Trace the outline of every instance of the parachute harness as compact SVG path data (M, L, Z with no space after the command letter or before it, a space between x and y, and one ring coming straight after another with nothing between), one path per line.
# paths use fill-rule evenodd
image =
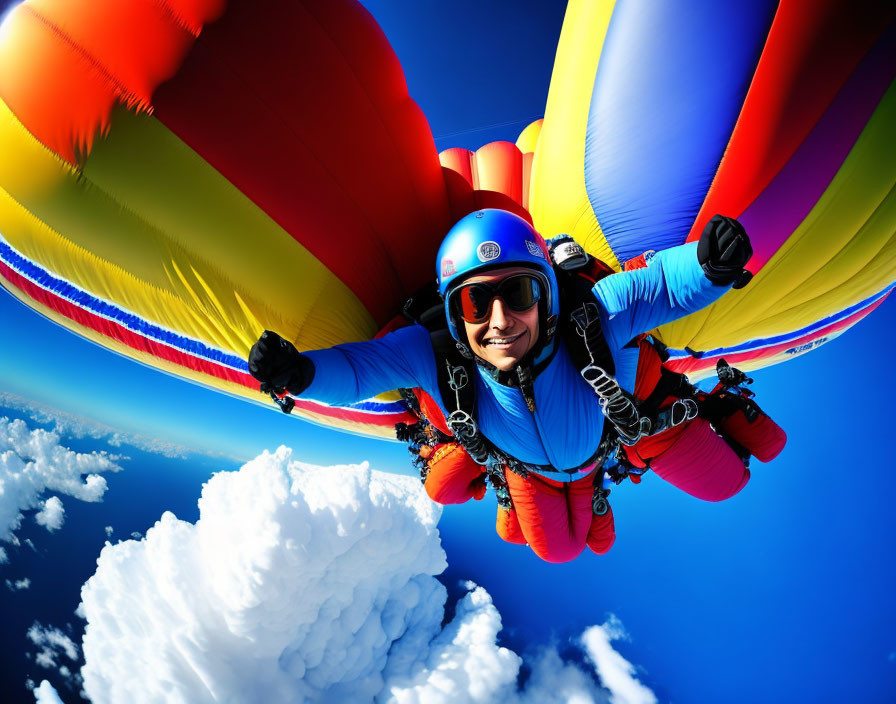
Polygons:
M610 490L603 487L605 476L617 484L636 468L625 460L619 442L631 447L647 435L655 434L696 417L697 406L693 399L681 399L669 408L642 414L632 397L621 388L613 376L615 365L600 324L598 307L590 293L595 282L613 271L586 254L571 238L562 236L549 243L555 272L565 283L559 292L572 312L566 338L576 365L582 376L598 397L602 412L609 422L596 452L582 467L590 465L596 467L592 505L595 515L604 515L609 509L607 498ZM430 331L437 359L445 360L444 373L437 375L441 396L447 407L454 406L445 421L454 438L444 435L434 427L420 429L421 433L434 431L441 437L427 441L424 435L418 441L431 445L453 440L462 446L474 461L486 468L488 480L495 490L500 507L510 510L512 506L504 472L509 469L525 479L531 471L540 474L572 474L580 469L566 471L547 466L528 464L506 455L485 438L474 418L475 396L471 376L476 367L473 355L467 346L451 338L447 330ZM412 298L405 306L405 315L428 328L442 310L439 301L416 316L411 309L412 304L419 308L427 304L423 297L420 302ZM535 410L532 368L520 366L516 371L516 382L531 413ZM408 441L421 469L421 478L427 478L426 452L419 453L409 429L396 427L401 439ZM416 416L426 421L418 411Z
M571 319L579 336L583 339L590 361L580 372L581 376L593 389L597 395L603 414L616 430L622 443L629 446L636 444L641 438L650 432L651 422L649 418L641 417L632 397L620 388L616 380L597 364L592 347L598 336L603 337L596 303L586 302L571 313Z
M524 468L515 466L519 463L490 446L470 413L464 409L460 391L471 383L468 372L462 365L454 366L449 359L445 360L448 373L447 383L455 395L456 407L449 415L446 421L455 438L464 448L476 463L485 466L489 481L495 490L498 504L503 510L511 510L512 502L504 475L504 466L508 467L526 477L528 473Z
M745 467L749 468L751 452L723 430L720 420L738 410L743 412L748 423L753 423L759 418L761 411L753 399L755 395L747 386L753 383L753 379L749 377L742 371L729 365L723 357L717 361L716 370L719 382L718 386L713 392L702 399L701 414L709 420L715 430L728 444L744 463Z
M421 481L426 482L429 470L428 460L434 446L443 443L450 442L451 438L447 436L426 418L414 393L409 389L399 389L402 397L411 412L418 420L414 424L399 423L395 424L396 438L400 441L408 443L408 450L412 455L412 462L419 470Z
M480 464L486 464L489 458L489 453L477 424L470 413L464 409L461 399L461 390L470 382L467 370L462 366L453 366L450 360L445 360L448 372L448 385L455 394L456 408L449 415L446 420L449 428L457 441L462 444L474 461Z
M581 369L580 373L598 396L603 414L617 431L619 441L630 448L643 438L656 435L697 417L699 410L697 402L691 397L678 398L668 409L656 410L649 402L637 403L632 396L619 387L618 382L596 362L592 347L596 342L605 344L600 326L597 305L592 302L585 302L570 315L577 334L583 340L590 362ZM681 386L679 374L675 384ZM688 389L693 390L688 383Z
M455 438L478 464L485 466L488 480L495 491L499 508L510 511L513 505L504 473L506 468L525 479L531 473L571 473L548 466L533 465L519 460L506 454L488 442L469 412L463 410L462 390L470 383L469 375L464 367L452 365L451 360L446 360L447 382L455 397L456 408L449 415L446 421ZM592 508L595 515L602 516L610 510L607 498L611 492L602 485L605 474L603 467L615 444L611 436L606 433L595 453L583 466L592 465L596 468Z

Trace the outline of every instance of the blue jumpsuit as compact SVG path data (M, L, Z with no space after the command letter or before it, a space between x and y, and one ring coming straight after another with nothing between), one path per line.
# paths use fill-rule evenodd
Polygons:
M549 465L562 470L580 467L593 455L601 437L604 420L596 393L581 377L560 339L555 356L534 380L535 412L529 411L520 389L499 384L491 375L477 366L476 385L476 419L484 435L502 451L528 464ZM617 383L629 392L633 391L639 351L626 345L637 335L701 309L718 299L730 287L714 285L707 279L697 259L696 243L689 243L657 253L647 267L606 277L597 283L593 290L598 303L603 331L615 363ZM316 376L301 396L333 405L348 405L392 389L420 387L437 401L445 413L438 387L435 357L427 330L415 324L374 340L304 353L314 362Z

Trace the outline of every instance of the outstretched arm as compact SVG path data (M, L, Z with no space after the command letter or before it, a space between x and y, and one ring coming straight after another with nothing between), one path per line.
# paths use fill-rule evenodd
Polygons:
M752 255L748 237L736 220L716 216L707 226L699 242L688 243L659 252L649 262L647 267L606 277L595 285L594 292L602 307L604 331L611 347L621 347L637 335L706 307L727 292L734 283L738 287L746 282L743 267Z
M283 347L279 337L268 333L258 341L250 354L250 371L262 384L262 390L287 389L290 393L331 405L346 405L367 399L389 390L405 387L421 387L430 391L437 388L434 354L428 332L420 326L409 326L374 340L335 346L331 348L298 353L287 341Z

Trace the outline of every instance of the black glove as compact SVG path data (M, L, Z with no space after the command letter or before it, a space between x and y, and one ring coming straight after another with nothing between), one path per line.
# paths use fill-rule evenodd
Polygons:
M698 259L707 277L713 284L726 286L733 284L733 288L741 288L747 284L753 275L743 268L752 257L753 252L748 235L743 227L736 219L716 214L710 221L705 228L699 241L697 251Z
M271 331L265 331L251 349L248 361L249 370L253 377L260 382L260 390L265 393L274 392L281 393L284 389L297 396L308 387L313 379L315 370L312 361L297 351L293 344Z

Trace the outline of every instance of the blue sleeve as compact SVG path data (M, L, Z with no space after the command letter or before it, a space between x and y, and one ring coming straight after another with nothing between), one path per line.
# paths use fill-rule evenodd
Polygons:
M603 309L601 313L604 332L611 349L621 348L637 335L697 311L714 302L729 290L730 286L716 286L707 279L699 263L696 251L697 243L693 242L660 251L651 259L647 267L611 275L597 282L593 290Z
M419 325L411 325L374 340L340 345L326 349L303 352L314 364L315 372L312 382L300 396L332 405L344 406L371 398L381 393L399 388L421 387L431 394L438 389L435 365L435 357L428 331Z

